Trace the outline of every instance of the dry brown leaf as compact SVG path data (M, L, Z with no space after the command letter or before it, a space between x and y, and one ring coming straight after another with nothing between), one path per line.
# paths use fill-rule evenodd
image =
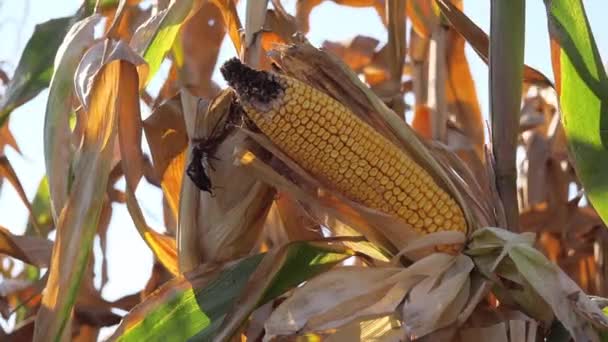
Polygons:
M484 161L484 148L485 142L484 131L485 127L480 108L475 86L465 53L465 39L452 29L448 32L447 63L447 71L448 73L446 90L447 102L447 108L450 114L453 115L456 123L462 130L465 136L468 137L473 145L475 153L480 160Z
M426 105L422 104L417 104L415 107L413 119L411 125L413 130L417 132L420 136L426 139L431 139L432 137L430 118L431 114L431 110Z
M40 268L47 268L50 262L52 247L52 242L44 238L36 237L14 235L7 229L0 226L0 253L9 255L24 262L34 265Z
M2 316L8 320L13 313L20 308L26 309L25 310L24 318L33 317L37 311L41 298L41 293L44 287L47 277L43 277L40 279L32 282L19 279L4 279L0 285L0 304Z
M35 217L33 209L31 204L29 201L21 183L10 162L6 156L0 154L0 179L7 179L14 188L18 195L20 199L27 209L31 218ZM36 230L40 232L37 221L33 219L30 221Z
M287 236L287 241L306 240L313 240L323 238L319 224L312 220L312 218L308 216L299 203L292 197L285 193L279 193L276 199L276 208L283 224L284 231Z
M111 8L104 11L106 16L111 24L107 26L106 37L117 40L130 41L135 31L146 19L150 17L152 7L145 10L140 7L139 4L142 0L121 0L116 8Z
M442 12L453 26L456 31L462 35L484 62L488 62L489 42L488 36L460 10L448 0L435 0ZM527 65L524 64L523 81L528 83L554 87L552 83L543 73Z
M0 155L4 155L4 151L6 146L9 146L19 153L21 153L20 149L11 131L10 130L8 122L1 126L0 128Z
M409 0L411 1L406 1L407 5L406 11L408 16L412 22L412 29L421 37L430 38L432 30L439 24L439 17L434 9L434 5L432 1L424 0Z
M243 46L241 39L241 34L242 26L237 12L236 7L235 1L231 0L211 0L211 2L217 6L220 10L222 15L225 26L230 37L232 41L236 51L240 54L242 50Z
M347 44L344 44L327 41L323 42L323 49L328 51L339 57L352 69L357 72L362 70L366 66L371 63L374 56L375 50L379 43L379 41L370 37L359 35L352 40Z
M264 340L268 340L277 335L288 335L298 332L316 332L339 327L356 319L366 319L385 316L394 312L408 292L425 281L441 275L452 267L455 261L454 257L444 254L433 254L418 261L407 268L382 267L378 268L354 267L343 267L332 270L312 279L299 288L275 310L265 325L267 334ZM430 312L437 310L441 314L441 307L427 307ZM287 321L284 317L291 317Z
M211 79L223 39L227 30L224 24L224 19L219 8L211 2L205 2L201 7L183 26L179 38L182 56L175 56L180 83L177 86L181 85L190 91L193 95L209 99L217 94L220 89ZM164 96L172 96L176 94L179 89L174 87L175 91Z
M139 96L132 96L137 93L139 84L137 70L124 70L127 73L121 81L123 89L131 91L124 95L125 98L120 100L123 105L117 116L118 138L118 144L120 149L121 163L128 188L134 192L138 185L143 173L144 158L141 146L142 144L142 124L139 100Z
M174 239L158 234L148 226L134 194L143 173L143 153L141 149L141 136L142 124L138 97L129 96L121 101L122 107L118 117L118 134L121 157L121 164L125 175L127 186L126 197L127 207L136 227L142 238L162 264L174 275L178 275L177 258L177 253ZM138 73L134 68L126 71L121 86L129 94L138 94Z
M179 275L178 261L178 253L175 240L171 237L160 234L148 226L133 192L129 189L127 189L127 207L137 229L142 238L160 262L169 272L175 276Z
M180 192L185 161L185 153L188 143L185 124L178 95L164 103L153 112L143 123L143 127L150 149L152 155L154 168L157 177L160 181L161 187L165 198L173 216L177 221L178 213Z
M166 196L163 195L163 222L168 234L174 236L176 235L177 223L177 217L175 217L175 214L170 207L168 202Z

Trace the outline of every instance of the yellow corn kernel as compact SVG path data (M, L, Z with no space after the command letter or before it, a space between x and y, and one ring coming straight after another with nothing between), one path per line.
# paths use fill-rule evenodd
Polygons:
M443 230L466 232L467 227L463 212L455 200L439 187L428 173L409 156L338 102L324 93L295 79L272 73L253 70L234 59L227 62L222 68L223 75L237 93L240 103L247 115L263 133L288 155L327 186L335 189L347 197L371 208L382 211L400 218L421 233ZM312 153L305 148L297 148L285 143L285 136L296 135L304 141L306 146L319 147L321 153ZM304 126L313 133L304 135L299 127Z

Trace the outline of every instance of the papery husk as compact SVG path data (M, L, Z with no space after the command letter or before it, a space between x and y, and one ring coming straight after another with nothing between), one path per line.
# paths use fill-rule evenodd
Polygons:
M587 297L577 284L568 277L559 267L552 263L541 253L533 248L534 233L515 234L498 228L485 228L473 234L472 240L466 253L472 256L478 269L487 274L496 274L516 284L516 286L505 286L504 282L495 277L496 285L495 292L509 297L515 301L523 312L541 321L549 322L553 315L561 322L575 340L598 340L597 328L604 329L608 328L608 318L604 316L598 306Z
M267 335L264 340L269 341L273 336L287 335L305 332L321 332L329 329L341 327L357 319L363 319L378 318L394 312L408 293L426 279L438 277L447 272L452 268L458 258L447 254L435 253L418 261L408 268L392 267L378 267L374 268L360 267L341 267L325 273L311 280L299 288L273 312L265 326ZM291 317L287 321L284 317Z
M183 91L182 96L186 126L190 139L207 139L227 129L225 137L219 144L210 161L212 167L207 167L206 171L213 186L212 194L201 190L185 175L182 184L178 230L178 243L180 247L180 266L183 272L189 270L204 262L220 262L234 259L249 254L254 247L263 226L264 220L272 202L275 191L243 169L234 167L232 160L233 146L244 144L246 136L238 130L233 130L234 126L230 121L235 115L237 108L233 106L233 95L231 91L223 91L207 105ZM186 166L191 161L192 143L189 143Z

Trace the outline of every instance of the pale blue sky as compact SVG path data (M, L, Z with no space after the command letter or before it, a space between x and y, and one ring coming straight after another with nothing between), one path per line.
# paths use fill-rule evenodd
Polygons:
M104 296L110 300L137 291L143 287L149 275L152 257L146 246L140 239L124 206L116 204L108 236L110 281L104 290ZM12 73L17 63L21 52L35 25L49 19L73 14L79 6L80 0L49 1L45 0L0 0L0 60L4 69ZM32 101L13 112L10 122L10 126L23 152L22 157L10 150L6 153L22 182L28 196L31 200L44 170L42 139L43 121L47 92L44 91ZM324 40L345 41L359 34L371 36L386 42L386 32L375 12L370 9L356 9L340 6L328 1L313 11L311 18L311 30L308 37L314 45L320 45ZM543 72L552 80L545 11L543 0L528 0L526 14L526 62ZM0 224L18 234L24 230L28 214L11 186L5 183L0 193ZM608 50L608 33L605 15L608 11L608 0L583 0L601 53ZM149 222L154 227L162 227L162 216L160 191L152 187L140 185L137 195L142 200L142 206ZM487 66L468 48L467 53L477 88L483 114L488 115ZM488 33L490 0L465 0L465 12ZM225 40L219 63L235 54L231 44ZM295 0L283 0L285 7L291 12L295 6ZM214 78L221 84L225 84L217 72ZM244 13L242 3L238 9Z

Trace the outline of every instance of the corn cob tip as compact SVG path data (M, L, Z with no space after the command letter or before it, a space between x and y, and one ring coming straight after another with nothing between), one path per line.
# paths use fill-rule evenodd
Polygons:
M235 57L224 63L220 70L223 76L228 83L236 92L239 97L253 104L261 110L266 110L270 108L272 103L284 93L284 88L275 76L265 71L260 71L253 69L242 63L239 59Z

